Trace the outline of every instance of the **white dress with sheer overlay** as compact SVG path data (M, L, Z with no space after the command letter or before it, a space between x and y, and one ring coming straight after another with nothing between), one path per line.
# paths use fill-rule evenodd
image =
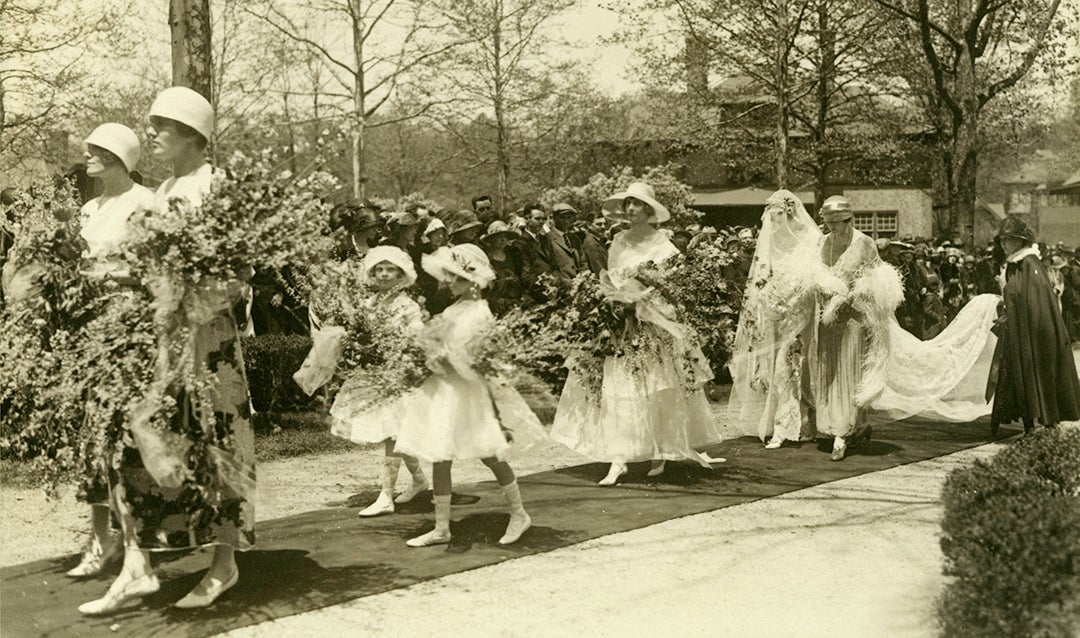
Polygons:
M696 449L720 442L722 436L703 389L704 382L712 377L695 335L673 319L674 310L665 300L646 297L636 303L640 330L651 332L663 345L654 352L605 357L599 396L593 396L573 364L573 356L568 362L569 374L559 401L551 433L552 438L582 454L604 462L631 462L658 459L670 460L691 459L709 468L709 458ZM627 292L643 287L633 277L633 269L649 262L660 264L678 253L678 249L661 233L655 232L639 243L632 243L625 231L615 237L609 252L607 279L616 291ZM690 373L678 362L669 338L692 353L698 368Z
M547 438L543 426L520 394L511 386L483 376L472 367L476 350L495 321L486 300L460 300L429 321L420 333L419 341L436 371L416 392L409 394L403 404L403 418L397 437L396 450L430 462L488 458L506 459L529 449Z

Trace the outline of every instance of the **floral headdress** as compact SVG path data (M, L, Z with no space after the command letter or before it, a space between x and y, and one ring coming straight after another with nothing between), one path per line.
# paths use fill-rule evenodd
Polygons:
M459 276L472 282L481 288L486 288L495 280L495 274L486 255L481 248L473 244L466 243L439 250L434 253L422 256L422 265L424 270L440 281L447 282L452 281L452 275Z

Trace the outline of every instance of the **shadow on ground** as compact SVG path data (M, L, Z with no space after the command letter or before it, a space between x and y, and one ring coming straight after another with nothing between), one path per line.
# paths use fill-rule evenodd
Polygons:
M535 524L517 544L506 548L496 544L508 521L504 498L494 481L460 485L453 499L452 541L449 545L412 549L403 542L432 528L431 492L422 494L390 516L362 519L355 512L376 498L376 490L359 493L331 507L259 524L257 549L237 555L242 579L210 609L181 611L170 606L198 582L210 562L209 550L154 555L163 590L106 619L80 617L76 606L103 594L116 571L88 581L67 580L62 573L77 560L73 555L0 569L0 634L6 636L184 635L204 636L351 600L474 568L684 516L709 511L949 453L986 442L987 424L943 425L900 423L874 427L874 439L853 449L844 462L829 461L828 444L803 443L766 451L756 439L744 438L726 442L706 451L728 459L710 469L688 462L669 463L662 477L647 477L648 463L633 464L619 486L604 488L595 484L607 471L606 464L594 463L521 477L522 494Z

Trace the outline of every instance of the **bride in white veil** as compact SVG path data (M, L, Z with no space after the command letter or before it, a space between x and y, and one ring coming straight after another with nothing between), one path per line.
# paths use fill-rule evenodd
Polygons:
M812 322L815 318L815 298L818 292L834 295L846 292L847 286L826 268L817 254L822 233L798 198L790 191L780 190L769 196L762 219L762 226L746 285L746 291L737 329L730 367L733 383L729 406L743 432L769 441L767 448L776 448L786 441L813 439L813 430L807 419L807 403L803 389L805 349L812 334Z
M848 294L847 286L824 265L818 254L822 233L799 200L790 191L779 190L767 200L758 242L748 277L730 365L733 383L729 407L743 433L768 441L767 448L777 448L785 441L810 440L816 435L807 414L813 403L804 363L808 347L812 346L816 294L831 296ZM940 335L924 342L902 329L892 316L885 325L871 327L885 332L887 358L883 388L868 395L871 422L880 423L914 417L941 422L968 422L990 414L990 407L983 395L996 339L991 330L1000 296L987 294L974 297Z

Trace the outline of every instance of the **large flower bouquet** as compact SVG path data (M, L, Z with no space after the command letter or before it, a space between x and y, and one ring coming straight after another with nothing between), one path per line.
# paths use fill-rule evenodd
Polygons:
M133 405L139 400L151 375L155 341L147 298L137 290L121 288L117 283L86 275L90 264L81 257L86 245L79 235L77 208L66 185L40 182L15 204L12 229L17 240L10 257L6 305L0 317L0 412L4 413L0 452L6 457L32 461L50 493L69 480L78 479L84 490L102 489L108 469L115 468L127 439L123 426Z
M125 246L132 273L142 278L152 294L159 339L155 383L132 424L148 446L155 437L165 442L169 434L148 429L146 424L161 422L155 411L169 405L168 399L186 391L207 432L216 432L215 390L222 384L244 383L210 371L200 356L196 342L205 327L233 310L254 270L276 272L291 265L324 263L333 246L328 225L330 207L321 196L334 184L327 176L317 173L301 179L275 167L276 158L269 152L252 157L237 153L213 173L209 191L197 203L184 198L170 199L167 210L145 210L132 215L130 240Z
M425 352L418 342L413 329L389 300L386 293L368 292L369 296L352 307L351 311L335 318L335 325L340 325L345 331L338 370L338 380L347 380L352 388L362 388L365 400L370 406L377 406L394 400L411 390L420 386L431 373ZM389 294L405 294L400 291Z
M223 168L214 172L210 191L197 205L184 198L170 199L168 211L146 210L132 218L134 229L128 248L134 264L141 265L147 273L167 275L175 284L192 290L207 281L228 281L248 278L251 269L279 270L289 265L322 263L334 247L328 224L330 205L321 199L322 190L332 187L332 180L320 172L299 180L287 171L276 171L271 153L250 157L238 152L231 157Z

